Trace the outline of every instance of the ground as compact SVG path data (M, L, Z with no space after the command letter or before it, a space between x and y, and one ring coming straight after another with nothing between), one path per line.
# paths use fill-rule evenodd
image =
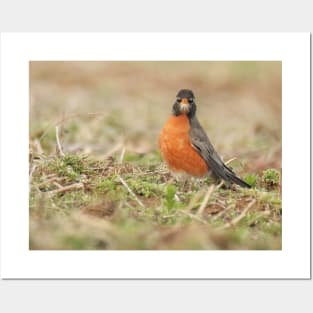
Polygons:
M30 207L30 249L273 249L281 249L282 221L281 186L281 62L30 62ZM190 88L195 93L199 119L216 149L241 178L253 185L253 189L244 189L237 187L226 188L209 177L199 180L189 179L185 182L172 174L161 159L157 144L159 132L169 115L177 92L180 88ZM57 147L57 136L61 149Z

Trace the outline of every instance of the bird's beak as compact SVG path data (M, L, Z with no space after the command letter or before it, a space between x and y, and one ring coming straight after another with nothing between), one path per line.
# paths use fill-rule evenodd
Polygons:
M189 110L189 103L187 99L188 98L183 98L180 103L180 107L182 112L188 112Z

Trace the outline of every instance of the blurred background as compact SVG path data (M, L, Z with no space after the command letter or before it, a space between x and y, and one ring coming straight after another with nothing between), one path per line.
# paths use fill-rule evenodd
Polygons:
M281 168L281 62L228 62L205 61L167 62L163 61L147 62L108 62L40 62L30 62L30 138L31 146L48 154L55 153L55 125L62 120L61 136L64 153L84 153L100 159L122 144L126 146L126 154L137 153L145 154L157 150L159 132L170 114L178 90L185 88L192 89L196 97L199 119L216 149L225 159L235 157L246 160L248 169L257 172L269 167Z

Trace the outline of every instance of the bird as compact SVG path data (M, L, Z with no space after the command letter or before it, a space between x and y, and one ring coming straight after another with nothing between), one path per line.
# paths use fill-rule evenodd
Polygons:
M161 156L170 169L174 172L187 174L199 178L212 174L216 178L224 181L226 184L233 183L245 188L251 188L251 186L237 176L231 168L224 164L220 156L219 156L197 118L196 113L197 108L193 91L189 89L181 89L176 96L176 100L172 107L172 113L162 129L159 138L159 145Z

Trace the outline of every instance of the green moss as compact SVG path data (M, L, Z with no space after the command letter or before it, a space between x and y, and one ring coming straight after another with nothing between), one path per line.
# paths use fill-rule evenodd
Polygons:
M175 186L170 184L170 185L167 186L165 196L165 205L168 212L171 212L174 207L176 203L175 198L176 191L176 187Z
M83 156L73 155L66 155L63 157L56 157L47 161L48 162L44 165L49 169L50 172L55 172L58 176L62 176L68 178L70 182L71 181L75 181L79 179L81 174L88 174L89 170L89 165L87 161L87 157Z
M259 199L261 203L265 204L269 204L276 207L281 207L282 203L281 198L278 192L274 191L269 191L267 192L263 192L259 194Z
M142 196L146 198L148 198L152 196L158 196L162 194L163 187L162 186L158 184L140 180L141 179L128 179L127 182L132 191L134 191L137 195Z
M268 169L264 171L263 172L262 181L268 186L275 186L279 184L280 180L280 174L278 170L274 169Z
M243 178L243 180L247 183L252 187L256 187L257 181L258 183L259 176L255 174L246 174Z
M115 177L109 177L107 178L101 178L97 184L96 187L97 190L101 192L113 191L116 190L116 189L118 185L117 181L113 178Z

